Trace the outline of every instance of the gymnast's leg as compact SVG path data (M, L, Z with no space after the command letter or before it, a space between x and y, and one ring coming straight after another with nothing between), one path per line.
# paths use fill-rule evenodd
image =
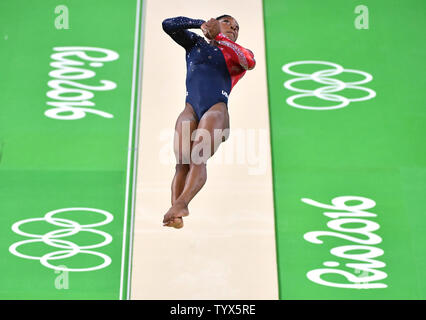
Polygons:
M191 159L184 187L181 193L172 206L165 215L163 222L165 226L169 226L177 228L183 227L183 222L182 217L189 215L188 204L204 185L207 179L206 162L212 156L219 146L221 142L225 141L229 133L229 116L225 103L221 102L211 107L203 116L199 121L194 140L191 147Z
M198 127L198 121L195 113L192 107L189 103L186 103L185 109L180 114L176 122L174 140L174 152L176 159L175 175L174 176L171 187L171 204L173 205L182 192L184 188L186 176L189 171L191 143L192 144L191 138L192 132Z

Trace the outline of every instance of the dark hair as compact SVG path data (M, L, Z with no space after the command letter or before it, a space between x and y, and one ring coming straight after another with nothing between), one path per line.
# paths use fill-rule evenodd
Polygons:
M223 18L228 17L233 18L231 15L225 14L223 15L222 15L216 18L216 20L219 20Z

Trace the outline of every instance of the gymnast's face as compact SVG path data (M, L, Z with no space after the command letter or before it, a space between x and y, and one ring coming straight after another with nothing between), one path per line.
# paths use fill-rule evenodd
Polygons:
M236 20L232 17L224 17L219 20L220 32L224 34L228 37L233 41L236 42L236 41L238 37L239 30L239 26Z

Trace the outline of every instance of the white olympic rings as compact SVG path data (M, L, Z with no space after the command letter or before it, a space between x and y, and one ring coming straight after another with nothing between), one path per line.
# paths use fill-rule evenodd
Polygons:
M286 101L290 106L303 109L316 110L329 110L342 108L347 106L351 102L362 101L371 99L375 97L376 93L374 90L360 86L359 85L370 82L373 78L371 74L362 71L350 69L345 69L341 66L335 63L324 61L318 61L311 60L307 61L298 61L285 64L282 68L282 72L299 77L284 82L284 87L290 90L301 93L289 97ZM308 106L299 104L294 101L303 97L315 97L329 101L340 102L338 105L322 107L320 106ZM325 65L333 68L317 71L311 74L296 72L290 69L296 65L313 64ZM333 93L347 88L350 89L355 89L365 91L368 95L358 98L347 98ZM327 85L313 90L302 89L292 86L295 82L313 80L318 83ZM364 79L359 81L345 82L331 77L342 73L352 73L364 76Z
M111 258L105 254L89 250L105 246L112 242L112 236L105 232L94 229L93 228L105 225L109 223L113 220L113 215L106 211L98 209L88 208L66 208L56 210L49 212L42 218L31 218L16 222L12 226L12 231L22 236L33 238L28 240L19 241L9 247L9 251L14 255L24 259L39 260L42 265L48 268L60 271L78 272L99 270L106 267L111 264ZM48 261L53 260L60 260L72 257L80 253L97 256L104 260L101 264L93 267L77 268L69 268L62 266L55 266ZM64 212L72 212L75 211L84 211L93 212L104 215L105 219L101 222L83 225L71 220L62 218L55 217L56 214ZM88 232L98 234L104 238L103 242L84 246L80 246L70 241L58 239L76 234L80 232ZM63 249L45 254L41 256L33 256L19 252L17 249L23 245L38 242L44 243L52 247ZM20 227L25 224L36 221L44 221L48 223L63 228L43 234L34 234L22 231Z

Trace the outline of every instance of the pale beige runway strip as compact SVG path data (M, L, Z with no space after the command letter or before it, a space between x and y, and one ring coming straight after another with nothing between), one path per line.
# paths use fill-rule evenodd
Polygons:
M135 226L133 254L132 299L277 299L278 295L271 168L262 4L262 0L222 0L210 1L188 0L146 0L142 93ZM230 125L231 129L230 138L219 149L207 166L207 183L189 205L190 215L184 219L185 227L180 230L162 227L163 216L171 206L171 182L174 174L173 133L175 122L185 103L185 50L174 42L162 29L161 23L165 18L181 16L207 20L225 13L234 16L240 24L240 34L237 42L254 52L257 63L256 69L248 72L232 90L229 100ZM202 30L191 29L200 35Z

